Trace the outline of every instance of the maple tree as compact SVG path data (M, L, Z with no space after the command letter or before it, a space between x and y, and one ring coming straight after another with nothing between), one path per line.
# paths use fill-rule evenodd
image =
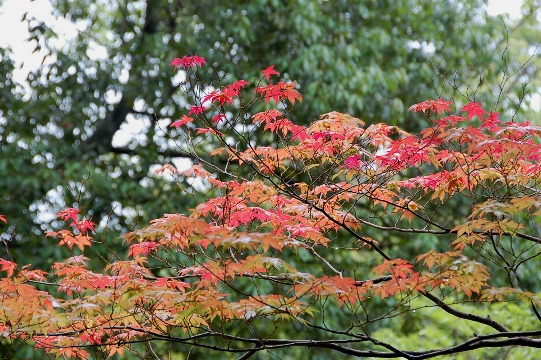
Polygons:
M410 110L431 120L432 125L415 135L383 123L366 126L361 119L333 111L304 127L286 119L290 107L303 100L295 82L273 82L274 66L267 67L257 85L241 80L217 89L200 83L206 60L198 56L187 56L171 61L176 71L186 71L186 80L180 85L192 101L186 115L170 124L170 137L196 156L195 146L206 146L216 162L201 160L183 172L168 163L157 170L155 175L191 178L194 189L183 189L187 196L213 189L189 214L167 214L125 235L126 254L109 251L104 272L91 271L89 264L93 261L92 243L104 243L100 227L89 219L82 207L65 209L58 214L68 229L46 234L73 255L54 264L49 272L23 265L11 257L0 260L0 331L6 342L26 342L54 357L85 359L99 353L104 357L155 354L154 347L164 342L189 354L199 347L245 359L258 354L292 348L320 349L356 357L423 359L486 348L513 346L541 348L540 330L524 330L509 322L503 310L493 317L476 314L492 303L523 302L531 307L530 323L540 323L540 300L526 275L541 254L538 224L541 209L540 126L504 120L473 100L452 113L450 100L430 100L413 105ZM448 346L422 349L397 346L392 339L374 337L374 327L413 313L421 314L436 309L475 329L467 339ZM397 236L406 239L425 236L433 240L433 247L409 256L388 239ZM268 109L254 114L250 110L257 104L265 103ZM336 312L348 321L337 322L327 316ZM271 140L269 146L257 145L262 138Z
M111 243L122 234L165 213L186 211L197 205L194 200L170 189L174 184L152 175L151 167L186 156L162 131L164 122L184 116L186 97L175 89L184 67L159 66L173 61L173 54L187 54L193 50L206 59L205 69L218 67L227 77L223 85L242 79L255 84L266 68L273 64L283 80L296 80L307 100L287 113L287 118L297 124L306 125L323 113L333 110L354 114L368 123L384 122L414 133L428 125L424 118L407 111L408 106L424 99L442 97L448 100L460 95L453 87L466 94L477 88L477 102L488 104L502 103L503 116L509 119L514 108L520 106L516 119L532 119L530 93L539 85L535 75L539 64L535 57L528 62L529 50L536 47L539 7L523 4L523 18L512 19L516 25L486 13L485 0L462 0L448 1L416 0L414 9L411 0L335 1L306 0L300 2L255 1L213 2L199 1L141 0L135 3L117 0L51 0L46 12L33 5L20 9L21 26L29 29L28 40L44 58L44 65L27 74L28 62L6 43L0 44L3 70L0 74L0 141L2 145L0 172L9 176L0 177L0 191L4 196L0 213L10 215L9 225L2 228L2 238L11 239L10 251L20 264L32 263L34 267L48 269L54 260L68 256L65 247L51 246L46 232L62 230L62 222L53 216L65 207L77 207L73 199L84 193L84 209L96 222L110 215L105 240ZM206 83L216 79L214 72L201 74ZM251 111L256 113L264 109L263 101ZM102 263L92 262L92 268L106 266ZM204 146L198 155L206 157ZM443 92L434 96L435 87ZM91 251L102 251L100 244ZM526 24L532 32L522 31ZM267 144L266 136L258 144ZM478 85L482 68L482 84Z

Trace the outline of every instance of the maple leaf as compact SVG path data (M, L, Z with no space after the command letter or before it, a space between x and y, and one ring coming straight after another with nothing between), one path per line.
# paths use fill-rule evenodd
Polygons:
M268 80L266 81L270 81L270 76L273 75L279 75L279 71L278 73L275 69L274 71L274 65L272 65L263 70L262 71L264 75L264 77Z
M248 85L249 83L243 80L240 80L232 84L224 87L222 91L212 91L207 95L202 98L202 103L206 103L208 101L212 102L218 101L221 107L225 104L230 105L233 101L234 97L239 96L240 92L244 86Z
M82 360L86 359L90 357L90 353L89 353L85 350L83 350L75 348L67 347L63 348L61 347L55 351L56 358L74 358L74 357L78 358Z
M166 277L162 278L160 278L155 281L155 285L171 288L176 289L182 292L184 292L186 288L190 288L190 284Z
M193 266L189 268L184 269L181 273L182 275L191 272L195 275L201 276L201 280L206 280L211 283L215 285L217 285L219 279L211 273L208 269L206 264L201 264L204 266Z
M33 340L36 342L36 349L43 348L48 353L50 349L54 347L54 343L52 342L58 337L54 336L34 336Z
M305 130L305 128L301 126L295 126L291 129L292 135L293 133L292 139L294 140L298 140L303 141L309 138L309 136Z
M264 97L265 103L268 103L271 99L275 101L277 104L280 102L280 98L282 93L280 87L272 84L264 87L257 87L256 90L260 95Z
M302 101L302 97L295 88L296 86L296 82L287 83L283 82L279 82L279 83L275 85L271 84L263 87L258 87L255 89L256 93L259 93L264 99L266 103L272 99L278 104L281 98L287 98L291 104L295 104L296 101Z
M1 259L0 258L0 262L1 268L0 266L0 271L6 271L8 276L8 278L13 276L14 272L16 268L16 264L14 262Z
M182 62L180 58L175 58L171 61L170 65L174 66L175 68L175 70L182 65Z
M204 64L206 64L206 60L204 58L197 55L193 55L191 59L191 63L196 65L200 67Z
M85 266L87 261L89 260L88 258L82 255L77 255L79 256L74 256L69 258L64 262L69 265Z
M488 117L483 119L483 123L480 127L480 128L484 128L486 127L489 131L493 132L497 131L501 128L499 125L500 121L499 117L498 119L500 113L495 113L491 111L488 116Z
M215 123L219 123L219 122L227 120L227 116L225 114L221 113L220 113L216 115L212 118L212 121Z
M349 169L358 169L359 167L359 163L361 159L360 155L356 154L354 155L349 157L344 161L344 165Z
M101 338L96 332L89 332L87 329L87 332L83 333L80 337L81 341L85 343L88 342L93 345L99 345L102 343Z
M296 84L296 82L292 82L288 84L286 84L282 82L280 82L282 91L280 96L287 98L289 102L293 105L294 105L296 101L302 101L302 97L301 96L295 88Z
M286 135L287 132L291 130L295 127L291 121L287 119L283 118L280 119L274 122L269 122L264 126L264 130L270 130L271 132L275 132L278 130L282 130L283 135Z
M211 133L217 136L221 136L225 135L221 132L211 128L197 128L195 129L197 135L201 134L205 134L210 132Z
M463 117L455 115L450 115L450 116L443 118L439 119L441 120L436 120L435 122L443 125L447 123L447 121L451 123L452 127L453 126L458 122L459 122L467 120Z
M95 274L91 277L90 282L90 286L95 289L105 290L110 284L115 282L115 278L110 276L99 274Z
M121 345L110 345L110 350L108 354L107 358L109 358L116 354L120 355L121 359L123 357L125 349L125 346Z
M70 231L66 230L62 230L59 232L51 232L46 235L55 237L60 236L61 240L58 245L66 245L69 247L70 251L75 244L82 252L84 250L84 246L91 246L91 242L92 238L81 234L77 235L73 235Z
M72 222L71 226L72 226L78 230L82 233L87 233L88 231L89 230L94 232L95 230L94 228L96 224L92 222L88 219L84 219L83 221L76 221Z
M62 218L63 221L68 221L66 220L71 219L74 221L78 221L78 219L77 214L81 211L78 209L73 208L69 208L59 212L57 215L58 217Z
M155 170L154 169L154 174L162 174L165 172L169 172L171 175L175 175L179 173L178 172L177 168L170 164L165 164L159 168Z
M413 266L407 260L399 259L395 259L391 260L386 260L381 264L371 270L379 276L385 273L390 273L400 278L405 278L409 274L413 273Z
M241 89L250 84L250 83L246 81L241 79L226 87L227 90L223 90L225 91L229 91L233 94L238 95Z
M23 266L23 267L20 272L19 276L24 279L27 280L46 281L45 275L49 273L39 270L29 270L27 269L31 266L29 265L31 264Z
M181 58L175 58L171 61L170 65L174 66L175 71L181 66L186 69L187 68L191 68L195 66L199 66L200 67L204 64L206 64L206 60L198 55L193 55L195 56L184 56Z
M136 257L139 255L143 255L145 256L150 252L160 247L160 244L159 244L155 242L141 242L143 243L135 244L131 245L129 249L128 256Z
M6 215L0 215L0 220L7 224L7 220L5 216Z
M261 112L260 112L252 116L253 120L254 118L254 123L269 123L273 122L278 118L283 116L282 112L278 111L279 110L271 109L273 110L269 110Z
M177 120L170 125L172 127L178 128L179 127L185 125L194 121L195 120L191 117L184 115L178 120Z
M208 178L212 175L199 164L197 164L182 172L184 173L181 173L186 176L196 176L194 177L200 176L204 178Z
M211 92L203 97L201 101L203 103L205 103L209 101L212 102L216 100L216 98L220 92L218 91L211 91Z
M207 249L210 244L211 244L209 240L206 238L198 240L194 243L197 245L198 245L202 246L205 249Z
M467 117L469 121L474 116L478 116L481 120L483 115L487 113L483 108L481 103L471 102L466 105L462 107L461 111L463 111L467 112Z
M224 91L225 92L219 93L215 96L214 101L217 99L220 105L221 106L223 106L225 104L230 105L233 101L233 96L229 95L228 93Z
M202 113L206 110L206 108L202 106L191 106L189 111L188 114L189 115L194 114L196 115Z
M232 103L234 94L226 88L223 92L217 91L213 91L204 97L203 96L202 103L210 102L213 103L214 101L218 101L221 107L225 104L229 105L230 104Z
M431 112L435 112L439 115L444 111L450 111L450 107L448 106L452 103L450 101L446 101L441 98L437 100L429 100L419 103L413 105L407 110L410 111L418 112L420 111L424 113Z

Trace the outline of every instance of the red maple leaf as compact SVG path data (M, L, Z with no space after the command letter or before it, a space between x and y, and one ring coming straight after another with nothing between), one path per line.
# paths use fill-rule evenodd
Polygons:
M0 215L0 220L6 223L7 225L7 221L5 215Z
M463 111L467 112L467 117L470 121L472 117L476 115L481 119L482 119L482 115L487 114L487 112L483 109L482 104L474 102L471 102L466 105L462 107L461 111Z
M71 225L73 226L82 233L85 233L89 231L87 230L94 231L95 231L94 227L96 224L92 222L88 219L86 219L82 221L74 221Z
M450 101L446 101L441 98L437 100L429 100L413 105L407 110L416 112L420 111L424 113L428 112L435 112L439 115L444 111L450 111L450 107L448 106L452 103Z
M174 122L169 126L174 127L176 127L177 128L181 126L185 125L194 121L194 119L188 116L184 115L180 118L180 119Z
M197 245L198 245L202 246L205 249L207 249L210 244L211 244L209 240L206 238L198 240L194 243Z
M195 55L191 57L191 63L200 67L204 64L206 64L206 60L204 58L197 55Z
M188 114L189 115L194 114L196 115L202 113L206 110L203 106L191 106L189 111Z
M175 70L182 65L182 62L180 58L175 58L171 61L170 65L171 65L175 67L174 70Z
M347 158L344 162L344 165L349 169L358 169L359 167L359 163L361 159L361 157L357 154Z
M218 123L227 119L227 116L225 114L221 113L216 115L212 118L212 120L213 122Z
M88 342L93 345L100 345L102 342L100 335L94 332L86 332L88 333L83 333L80 337L81 341L84 343Z
M209 101L213 103L218 100L221 107L225 104L230 105L233 101L233 97L239 96L240 92L245 85L250 84L244 80L240 80L228 86L225 86L222 91L212 91L207 95L202 98L202 103Z
M114 277L109 276L100 274L94 274L90 280L90 285L95 289L105 290L111 283L115 280Z
M244 80L239 80L230 85L225 88L224 91L229 91L237 95L239 94L241 89L245 87L247 85L250 83Z
M269 123L273 122L278 118L283 116L282 112L272 109L273 110L269 110L258 113L252 116L253 120L254 118L254 123L260 123L262 122L266 124Z
M171 61L170 65L174 66L174 68L175 72L178 67L182 66L186 69L187 68L191 68L195 66L200 66L201 68L202 64L206 64L206 60L198 55L193 55L195 56L184 56L181 58L175 58Z
M128 254L128 256L132 255L135 259L138 255L146 255L150 252L156 249L160 246L158 243L152 242L143 242L139 244L134 244L130 246Z
M466 120L463 117L455 115L448 116L450 117L444 118L449 121L450 121L451 125L453 125L453 126L458 122ZM443 118L442 120L444 120Z
M319 132L314 132L312 136L312 138L316 141L320 141L320 140L324 142L327 141L327 138L329 134L329 132L325 131L321 131Z
M65 221L69 220L67 219L71 219L74 221L78 221L77 215L80 211L80 210L73 208L69 208L64 210L63 210L58 213L57 216L61 218Z
M255 91L262 95L265 99L265 103L272 99L278 104L280 100L282 93L280 86L272 84L264 87L257 87Z
M5 271L8 273L8 277L10 277L13 275L15 268L16 270L16 265L14 262L1 259L0 260L0 264L1 266L0 271Z
M227 92L225 88L223 92L217 91L213 91L204 97L202 100L203 103L209 101L212 103L217 100L219 101L220 106L222 106L227 103L228 106L232 103L234 94L233 95L231 92Z
M485 127L490 131L494 132L500 129L499 122L500 124L500 119L498 118L500 113L495 113L491 111L488 117L483 119L483 123L480 127L480 128L484 128Z
M263 70L262 71L264 75L265 78L269 81L270 81L270 76L273 75L279 75L279 71L278 73L275 69L274 71L274 65L272 65L267 68Z
M265 125L264 130L270 130L271 132L275 132L278 130L282 130L283 135L286 135L287 132L292 130L295 126L290 120L283 118L278 120L273 123L269 123Z

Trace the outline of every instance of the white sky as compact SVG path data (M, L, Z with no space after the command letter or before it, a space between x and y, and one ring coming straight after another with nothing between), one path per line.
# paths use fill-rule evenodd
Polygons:
M512 17L510 18L516 18L520 17L520 7L523 3L523 0L489 0L488 3L487 12L491 15L498 15L502 14L507 13Z
M59 27L65 30L63 32L68 38L76 36L75 28L66 21L63 22L55 20L52 14L52 7L48 0L35 0L33 3L28 0L4 0L0 0L0 41L0 47L10 46L13 51L13 58L19 63L23 64L23 69L16 72L14 75L15 80L20 83L25 79L28 72L40 68L45 53L41 52L31 53L35 48L36 44L25 41L28 37L28 32L27 25L21 22L24 13L28 11L28 18L35 17L44 20L49 24L55 24L55 28Z

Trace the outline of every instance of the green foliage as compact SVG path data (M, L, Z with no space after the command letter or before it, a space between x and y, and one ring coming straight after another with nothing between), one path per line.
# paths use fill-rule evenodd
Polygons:
M458 323L455 317L436 307L432 307L426 299L416 298L407 305L408 312L392 320L388 327L377 330L373 333L374 338L393 339L399 348L419 351L423 349L448 347L471 338L473 334L477 336L490 334L490 331L482 333L475 327L467 323ZM525 320L531 316L532 311L524 301L504 303L495 303L481 307L477 304L473 306L466 303L456 306L460 311L484 317L489 317L501 323L511 331L533 331L537 329L536 324ZM522 347L511 347L504 349L498 347L479 349L465 353L441 356L437 358L447 360L454 359L458 360L489 359L499 360L530 359L536 358L539 353L538 349Z

